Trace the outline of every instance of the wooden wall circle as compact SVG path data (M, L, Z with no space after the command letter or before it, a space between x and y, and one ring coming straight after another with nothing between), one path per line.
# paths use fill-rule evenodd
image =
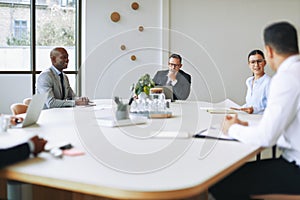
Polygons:
M131 6L133 10L137 10L139 8L139 4L137 2L133 2L131 5Z
M136 56L134 55L132 55L131 58L132 61L135 61L136 60Z
M143 26L139 26L138 29L141 33L144 29L144 27Z
M126 48L126 46L125 45L121 45L120 48L121 50L125 50Z
M120 14L117 12L113 12L111 15L111 20L114 22L118 22L120 19Z

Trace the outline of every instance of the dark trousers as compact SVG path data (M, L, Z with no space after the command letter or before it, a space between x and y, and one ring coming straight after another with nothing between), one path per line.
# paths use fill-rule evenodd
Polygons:
M293 162L291 163L282 158L277 158L275 159L269 159L251 162L250 162L243 166L239 169L210 188L209 191L217 200L237 200L241 200L250 199L251 195L260 194L300 194L300 167Z

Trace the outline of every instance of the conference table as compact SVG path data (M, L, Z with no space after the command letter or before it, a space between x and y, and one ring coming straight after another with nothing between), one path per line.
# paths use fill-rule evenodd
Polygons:
M26 136L37 135L48 140L48 148L70 143L75 147L71 151L76 155L65 155L60 159L47 152L43 152L37 157L23 161L0 170L0 179L18 181L48 188L52 188L95 197L118 199L189 199L206 192L208 188L238 168L262 150L260 147L243 144L237 141L233 141L191 137L195 134L212 126L220 125L224 116L223 114L210 114L205 108L217 105L208 102L192 101L178 101L171 104L170 109L173 117L147 119L145 123L114 127L99 126L99 119L113 119L116 108L115 103L109 99L95 100L96 106L83 106L71 108L58 108L43 110L37 124L21 129L10 129L7 134L13 131ZM248 120L257 120L254 115L243 114L239 117ZM228 102L216 106L228 106ZM136 114L132 120L140 119Z

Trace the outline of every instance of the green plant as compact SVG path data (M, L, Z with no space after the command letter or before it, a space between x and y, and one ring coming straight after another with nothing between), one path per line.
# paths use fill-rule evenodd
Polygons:
M146 75L141 76L135 86L135 90L134 90L136 95L138 95L142 92L146 93L145 94L149 95L150 91L150 89L154 87L155 85L154 81L151 78L149 74L144 74Z

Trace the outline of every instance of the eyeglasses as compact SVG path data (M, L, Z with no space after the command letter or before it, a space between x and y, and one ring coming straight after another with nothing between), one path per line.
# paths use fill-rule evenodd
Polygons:
M176 67L180 67L182 65L180 64L168 63L169 66L176 68Z
M258 65L264 62L266 60L262 59L258 59L260 60L252 60L248 62L252 65L255 65L257 62Z

